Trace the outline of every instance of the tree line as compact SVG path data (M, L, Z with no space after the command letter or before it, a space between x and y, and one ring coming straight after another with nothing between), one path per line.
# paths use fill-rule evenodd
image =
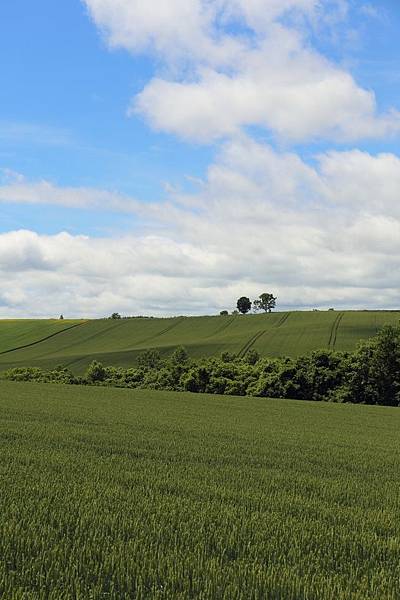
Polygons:
M220 356L195 360L190 358L184 347L177 348L170 357L163 358L157 350L148 350L139 355L137 365L131 368L107 367L96 361L92 362L83 376L76 376L66 367L58 367L50 371L34 368L14 368L2 373L0 377L9 380L108 386L234 395L355 403L394 406L400 406L400 327L386 326L374 338L360 343L355 352L347 353L322 350L295 358L261 358L255 349L250 349L243 358L224 351Z

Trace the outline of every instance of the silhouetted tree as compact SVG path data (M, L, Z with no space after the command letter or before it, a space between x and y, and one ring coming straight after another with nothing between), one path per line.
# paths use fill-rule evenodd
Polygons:
M262 293L257 300L254 300L253 304L254 310L262 310L266 312L271 312L275 307L277 298L272 295L274 294L268 293Z
M240 313L245 314L251 310L252 303L251 302L249 298L243 296L237 300L237 308Z

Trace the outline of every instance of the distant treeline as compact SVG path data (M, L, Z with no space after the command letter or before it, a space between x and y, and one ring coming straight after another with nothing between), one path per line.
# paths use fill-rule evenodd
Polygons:
M241 358L226 352L217 357L194 360L190 358L184 347L177 348L169 358L162 358L157 350L148 350L139 355L137 366L131 368L107 367L96 361L92 362L83 376L76 376L68 369L61 366L49 371L31 367L10 369L2 373L0 377L8 380L140 388L190 392L322 401L359 403L373 405L400 406L400 327L386 326L373 338L360 344L354 353L342 353L325 350L317 351L295 358L261 358L255 350L250 350Z

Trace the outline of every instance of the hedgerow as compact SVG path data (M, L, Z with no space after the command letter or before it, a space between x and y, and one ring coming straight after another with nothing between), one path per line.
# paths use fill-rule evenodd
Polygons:
M400 405L400 327L386 326L373 339L360 343L354 353L343 353L326 350L315 351L309 354L295 358L261 358L255 350L250 350L243 358L223 352L222 356L195 360L190 358L184 347L177 348L169 358L162 358L156 350L147 350L139 356L136 367L128 368L105 366L95 360L91 363L83 377L77 376L70 370L61 366L49 371L31 367L9 369L1 374L1 378L11 380L108 386L230 395L357 403L394 406Z

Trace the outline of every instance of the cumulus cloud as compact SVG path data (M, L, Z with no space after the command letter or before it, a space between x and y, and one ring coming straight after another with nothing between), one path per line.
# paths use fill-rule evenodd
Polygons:
M371 155L357 150L325 153L309 164L293 153L279 153L269 146L242 136L225 144L197 193L187 196L175 193L166 202L142 208L143 214L159 233L155 235L143 230L119 239L76 236L65 233L47 236L28 231L16 231L0 235L1 315L44 315L62 313L70 315L101 316L117 310L127 314L199 314L233 307L235 299L242 293L254 297L266 289L278 294L281 308L335 305L339 307L397 307L400 270L400 212L396 193L400 182L400 158L390 154Z
M198 141L205 142L235 134L247 126L259 126L286 140L299 141L320 138L342 141L382 137L400 132L400 113L394 109L380 115L375 94L359 85L351 74L312 48L308 33L313 26L346 16L347 2L340 0L324 1L312 0L161 0L156 3L144 3L139 0L85 0L94 21L104 33L110 45L125 48L132 52L146 52L154 54L165 69L160 75L156 75L132 101L129 113L143 115L155 129Z

